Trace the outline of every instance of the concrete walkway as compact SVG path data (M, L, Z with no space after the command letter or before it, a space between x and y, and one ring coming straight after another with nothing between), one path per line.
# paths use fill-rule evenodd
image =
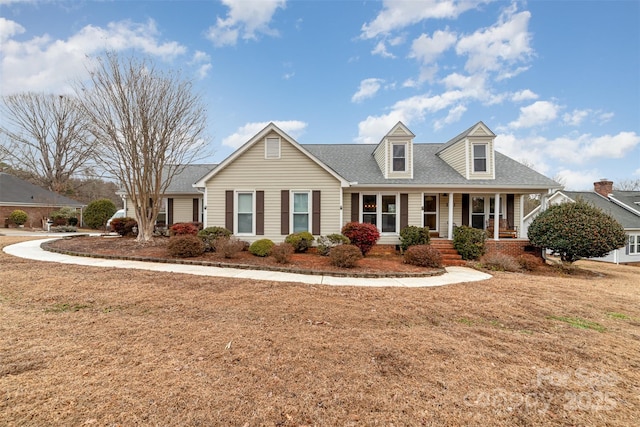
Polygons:
M382 278L362 278L296 274L292 273L217 267L118 260L112 260L64 255L43 250L40 246L43 242L55 239L40 239L27 241L7 246L2 250L6 253L14 256L41 261L90 266L117 268L144 269L148 270L198 275L287 282L295 282L318 285L381 287L426 287L484 280L491 278L491 275L467 267L447 267L444 275L430 277ZM58 233L57 238L62 237Z

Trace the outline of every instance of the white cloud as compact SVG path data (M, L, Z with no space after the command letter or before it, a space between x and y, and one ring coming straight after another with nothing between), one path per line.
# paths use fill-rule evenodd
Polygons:
M200 79L204 79L208 74L212 67L212 65L210 62L210 56L204 52L198 50L194 54L192 60L188 63L197 67L196 76Z
M368 78L361 81L358 91L352 96L351 101L355 103L359 103L366 99L373 97L379 90L384 80L376 78Z
M600 179L600 173L597 169L583 170L578 170L562 169L556 174L556 178L564 185L567 190L580 191L588 191L593 189L593 183Z
M569 113L565 113L563 116L563 120L565 124L572 126L578 126L590 115L591 111L589 110L578 110L576 109Z
M495 144L496 150L526 165L543 174L548 174L551 168L549 161L550 159L546 149L549 143L545 138L537 136L531 136L525 137L517 136L511 133L499 133L495 139Z
M258 34L263 34L273 36L278 34L277 30L270 28L269 24L278 8L286 8L286 0L262 0L258 1L236 0L222 0L222 3L229 8L226 18L217 17L216 24L207 30L207 37L218 47L235 45L240 37L244 40L255 40Z
M613 118L615 114L612 112L604 112L599 114L598 119L600 120L601 124L608 122Z
M380 55L381 57L388 58L395 58L395 57L392 53L388 52L385 41L379 41L371 52L374 55Z
M556 119L560 107L552 102L546 101L538 101L530 105L520 108L520 114L517 120L509 123L509 127L516 129L523 128L527 128L542 125Z
M512 94L511 99L513 102L517 102L531 100L538 99L538 95L530 90L528 89L524 89L526 90L519 91Z
M434 124L434 127L437 131L446 125L454 123L459 121L464 113L467 111L467 107L463 105L458 105L451 109L450 108L448 115L444 119L436 121Z
M451 19L455 18L464 12L475 7L479 4L488 2L488 0L465 0L461 1L451 0L426 0L422 1L408 0L385 0L383 3L383 8L373 21L364 24L361 29L361 37L365 39L369 39L395 31L427 19Z
M186 48L176 42L159 42L159 34L154 21L149 19L145 25L128 21L112 22L105 28L88 25L66 40L55 40L46 34L23 41L8 39L3 42L1 50L0 86L4 94L26 91L70 92L70 80L86 76L87 56L95 55L107 50L119 50L136 49L148 54L170 60L186 52Z
M222 140L222 145L236 149L240 147L248 141L269 124L271 122L250 122L237 129L233 134L226 137ZM296 139L300 136L307 127L307 123L300 121L290 120L292 121L273 121L274 124L293 138Z
M530 43L531 36L528 29L531 13L527 11L515 13L516 9L515 3L502 13L498 21L494 26L479 30L468 36L461 37L456 46L456 52L460 55L467 55L468 59L464 68L471 73L492 71L500 73L498 79L509 77L526 70L522 67L514 70L509 67L527 60L533 53Z
M2 44L4 41L9 39L15 35L24 33L25 31L24 27L17 23L13 21L0 17L0 50L2 50Z
M427 65L432 63L444 52L454 45L457 39L456 34L448 31L441 31L439 30L434 32L432 38L425 34L422 35L413 41L409 57L417 58L422 64Z

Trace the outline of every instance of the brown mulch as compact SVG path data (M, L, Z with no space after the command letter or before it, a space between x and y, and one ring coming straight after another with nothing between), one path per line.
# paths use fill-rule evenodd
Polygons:
M247 251L242 251L229 260L214 252L207 252L201 256L177 259L170 256L167 250L168 238L155 238L150 242L143 244L138 243L134 238L122 237L91 237L79 236L52 241L48 246L58 250L99 255L137 257L179 261L186 260L194 262L200 261L217 265L265 267L294 272L325 273L352 275L381 275L397 273L410 275L415 274L438 274L442 270L425 268L403 263L403 256L393 251L373 251L364 258L359 260L356 267L347 269L334 266L330 263L329 257L318 255L313 248L307 253L293 253L290 263L280 264L272 257L258 257Z
M333 287L48 263L13 257L0 251L0 426L74 425L117 426L143 425L324 426L631 426L640 418L640 293L637 267L580 261L577 265L594 276L545 276L495 272L491 280L431 288L395 288ZM0 236L0 247L26 239Z

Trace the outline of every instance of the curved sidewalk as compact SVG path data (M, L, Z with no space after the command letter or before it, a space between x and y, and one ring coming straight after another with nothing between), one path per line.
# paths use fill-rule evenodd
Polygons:
M144 269L155 271L180 273L198 275L287 282L295 282L318 285L381 287L423 287L440 286L450 284L485 280L491 278L491 275L467 267L447 267L444 275L429 277L383 278L361 278L351 277L317 276L280 272L189 265L103 259L64 255L43 250L40 246L43 242L55 239L42 239L22 242L4 247L3 251L8 254L19 257L41 261L90 266L117 268Z

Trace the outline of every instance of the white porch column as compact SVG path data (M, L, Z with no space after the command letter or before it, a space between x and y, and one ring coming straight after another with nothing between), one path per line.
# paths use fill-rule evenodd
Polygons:
M499 240L499 233L500 211L500 193L496 193L495 195L494 214L494 240Z
M447 236L448 240L452 240L453 238L453 224L454 202L454 193L450 192L448 195L448 225Z
M518 231L518 238L526 238L526 236L523 236L524 228L524 207L525 195L521 194L520 197L520 207Z

